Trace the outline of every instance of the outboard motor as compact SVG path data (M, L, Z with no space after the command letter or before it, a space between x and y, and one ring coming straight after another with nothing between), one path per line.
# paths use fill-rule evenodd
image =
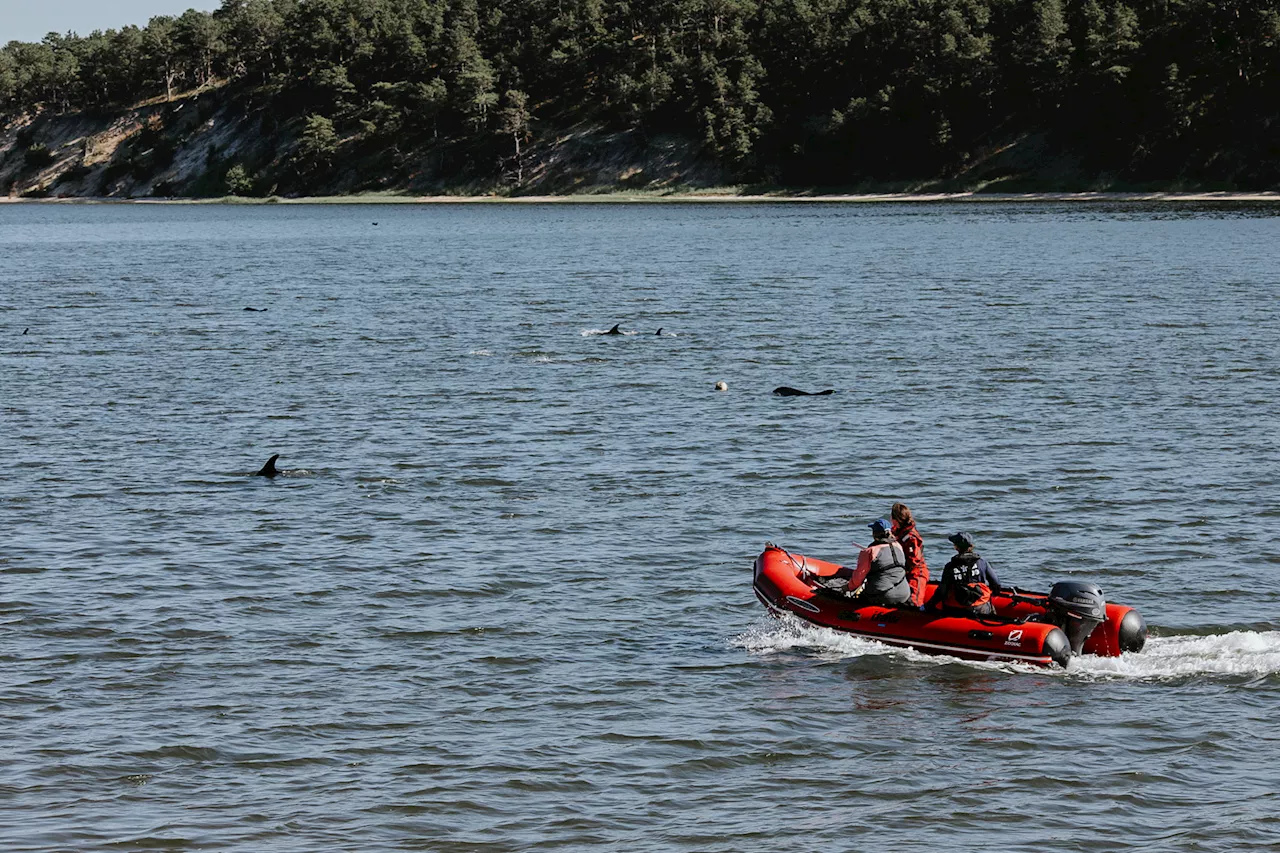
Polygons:
M1084 582L1066 581L1054 584L1048 596L1048 611L1052 621L1065 632L1073 654L1081 654L1083 645L1098 625L1106 620L1106 602L1098 585Z

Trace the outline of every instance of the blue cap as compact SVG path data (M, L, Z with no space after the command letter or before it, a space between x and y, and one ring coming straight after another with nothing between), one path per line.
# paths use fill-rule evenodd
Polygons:
M963 550L973 549L975 543L973 538L970 534L963 532L958 532L949 536L948 540Z
M870 523L868 526L872 531L874 535L879 536L891 531L892 527L890 522L884 518L880 518Z

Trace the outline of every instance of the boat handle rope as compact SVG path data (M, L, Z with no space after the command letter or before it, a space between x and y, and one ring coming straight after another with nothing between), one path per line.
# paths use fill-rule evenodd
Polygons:
M808 573L807 562L807 558L804 554L800 556L800 561L797 562L795 556L790 553L785 547L766 541L766 549L770 547L774 548L785 554L790 562L801 574ZM814 578L821 577L817 572L814 572ZM837 569L844 568L844 566L838 566Z
M795 557L783 547L777 546L788 558L791 563L800 573L798 579L804 580L803 576L808 573L807 564L807 556L801 555L800 563L797 563Z
M786 555L790 563L795 567L799 568L803 571L803 565L808 561L802 556L802 563L797 563L794 556L785 548L772 542L766 542L766 549L772 547L780 551Z

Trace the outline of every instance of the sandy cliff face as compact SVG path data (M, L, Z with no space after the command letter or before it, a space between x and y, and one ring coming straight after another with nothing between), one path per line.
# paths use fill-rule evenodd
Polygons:
M522 149L519 162L507 155L501 139L444 141L426 148L414 148L408 141L352 131L339 135L336 153L324 168L300 168L295 152L303 118L278 116L269 105L254 102L250 93L224 87L180 95L170 102L159 99L113 113L21 116L0 128L0 196L36 198L220 197L226 195L336 195L376 190L412 193L565 193L623 189L671 189L723 185L726 176L691 140L673 137L648 138L587 125L556 129L544 126Z
M174 195L217 183L228 168L226 164L248 156L260 156L265 141L258 121L244 113L241 104L217 91L186 95L171 102L150 102L116 113L23 116L9 123L0 134L0 191L12 197L139 197Z
M492 133L465 138L416 139L363 126L336 126L329 151L320 163L300 156L299 138L309 116L280 108L263 92L223 85L177 95L171 102L159 98L116 112L24 115L0 126L0 198L110 198L343 195L376 191L417 195L536 195L587 194L620 190L677 191L729 186L734 180L691 138L611 130L590 122L560 125L542 118L515 158L511 138ZM840 188L846 192L1048 191L1125 189L1106 175L1089 174L1076 158L1049 145L1044 133L998 139L954 173Z

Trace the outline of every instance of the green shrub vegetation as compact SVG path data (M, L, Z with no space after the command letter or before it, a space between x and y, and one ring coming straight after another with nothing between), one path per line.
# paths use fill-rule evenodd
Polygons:
M403 162L406 151L436 151L432 162L447 169L482 163L495 174L522 175L530 140L584 122L649 138L668 133L699 141L705 154L738 180L797 186L842 186L957 174L1019 140L1070 158L1085 172L1118 175L1131 182L1187 180L1257 187L1280 181L1280 2L1227 0L526 0L225 0L219 10L153 18L146 27L49 36L39 43L12 42L0 51L0 116L114 109L227 81L296 138L294 175L316 175L335 168L344 144L384 152L388 163Z
M228 195L235 196L249 196L254 194L254 183L250 175L243 165L235 163L227 172L225 179L225 188Z

